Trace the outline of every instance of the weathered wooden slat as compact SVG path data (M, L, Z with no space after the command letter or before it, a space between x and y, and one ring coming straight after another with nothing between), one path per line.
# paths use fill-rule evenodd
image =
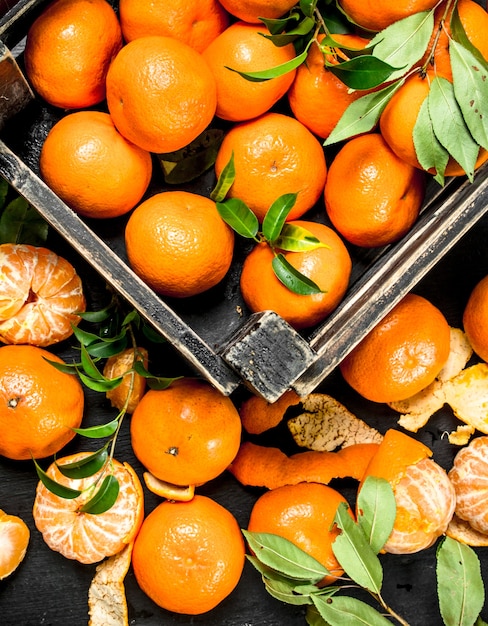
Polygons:
M29 85L20 71L16 61L6 46L0 40L0 130L4 127L7 121L10 117L23 109L34 96L32 91Z

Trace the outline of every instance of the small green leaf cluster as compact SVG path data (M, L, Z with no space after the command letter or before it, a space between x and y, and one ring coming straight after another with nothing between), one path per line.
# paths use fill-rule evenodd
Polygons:
M276 276L284 286L294 293L301 295L310 295L322 292L316 283L294 268L287 260L282 251L304 252L327 246L306 229L300 226L285 222L296 201L297 193L284 194L274 201L266 213L261 228L257 217L247 204L238 198L226 198L235 178L235 169L233 155L223 169L214 189L211 194L211 198L216 202L217 209L221 217L236 233L245 238L253 240L258 243L267 243L273 251L272 267Z
M4 179L0 177L0 244L7 243L21 243L39 246L45 243L48 235L48 224L30 204L22 197L15 192Z
M334 523L340 531L332 545L333 553L346 575L335 584L324 588L317 585L326 577L332 575L322 564L288 540L273 534L243 531L252 554L248 558L261 575L268 593L276 599L289 604L306 607L306 621L311 626L341 626L345 624L352 626L387 626L393 619L404 626L409 624L387 604L381 594L383 579L383 568L378 556L392 531L396 515L396 503L392 488L386 480L370 476L364 482L357 499L357 521L352 518L345 503L340 504L335 514ZM438 595L441 614L446 626L471 626L484 624L479 615L484 603L484 591L478 559L472 548L446 537L441 540L437 552L437 565ZM379 605L380 610L346 592L352 588L365 590Z

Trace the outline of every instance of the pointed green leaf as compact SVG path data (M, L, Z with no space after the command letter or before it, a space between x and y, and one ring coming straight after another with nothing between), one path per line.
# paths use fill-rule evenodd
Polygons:
M119 483L117 479L113 474L108 474L103 480L101 485L93 497L80 508L80 512L92 514L96 515L104 513L112 507L116 501L119 493Z
M421 166L427 171L434 169L436 173L435 178L439 184L444 185L444 176L446 167L449 160L449 153L440 143L435 134L431 118L429 112L429 105L428 98L426 98L420 108L418 116L413 129L413 140L417 158Z
M91 356L98 358L108 358L118 354L126 348L128 344L127 335L124 329L117 337L107 338L103 338L96 342L85 347Z
M446 626L470 626L474 624L484 604L485 595L479 560L473 549L468 546L446 536L440 544L437 550L437 562L436 569L439 604L442 617Z
M355 90L366 90L376 88L388 79L394 71L398 69L392 66L380 59L372 55L367 55L363 54L352 59L338 64L326 63L328 69L348 87Z
M43 357L46 361L56 369L64 373L72 375L76 375L78 371L78 366L81 364L76 364L60 363L52 361L48 358Z
M294 579L306 581L312 583L317 583L329 574L328 570L315 559L286 539L273 534L265 533L256 533L243 530L243 533L248 543L249 547L259 560L263 564L285 575Z
M215 186L210 195L210 198L217 203L222 202L225 198L235 179L235 173L234 154L232 151L231 157L222 170Z
M73 326L73 332L75 337L79 343L85 346L88 346L93 343L100 341L100 337L96 334L91 332L86 331L77 326Z
M80 379L85 386L94 391L101 392L106 392L110 390L114 389L122 383L123 377L114 378L109 380L107 379L100 380L94 379L86 375L80 370L78 373Z
M285 31L284 28L280 31L269 34L271 35L263 34L264 37L271 40L276 47L282 47L294 42L297 38L305 36L312 33L315 26L315 21L311 18L305 16L296 26ZM268 30L269 28L269 23L273 20L266 20L262 18L262 21L268 24Z
M377 554L383 547L392 532L396 516L396 502L392 487L389 482L384 479L368 476L364 482L358 495L357 502L357 508L358 512L357 521L373 551Z
M227 66L224 66L228 69L239 74L244 78L252 82L261 82L284 75L295 69L306 60L308 52L308 46L301 54L291 60L277 66L264 70L252 72L242 72Z
M323 292L314 281L313 281L294 268L286 259L284 255L280 253L273 258L272 267L275 274L282 284L295 294L302 295L311 295Z
M91 378L95 380L104 380L105 378L102 373L98 369L90 355L87 351L86 347L81 343L81 364L85 374Z
M379 594L382 584L383 571L380 562L359 525L349 516L347 503L341 503L337 510L334 521L341 530L341 534L337 536L332 545L333 552L341 566L351 579L364 588L375 594Z
M452 156L462 167L471 181L473 180L475 165L479 151L479 147L470 134L454 95L454 89L452 83L443 77L437 76L432 80L428 98L430 115L436 137Z
M263 234L267 241L272 243L277 239L281 232L287 218L291 210L296 203L297 193L289 193L281 196L274 202L268 210L263 220L262 229Z
M309 596L296 593L296 590L288 583L275 580L271 580L265 577L264 580L266 590L271 596L280 601L291 605L300 606L311 604L311 600Z
M324 598L320 596L312 596L313 603L322 617L329 626L370 626L391 626L391 622L374 608L364 602L352 597L337 595L331 598Z
M43 485L50 491L55 495L65 499L73 499L79 496L82 492L78 490L67 487L58 483L49 477L46 473L38 464L35 459L33 459L36 471L39 478Z
M278 18L271 18L259 17L260 21L265 25L271 35L276 35L294 28L301 18L300 12L292 10L289 14Z
M361 97L350 104L329 136L324 143L324 147L370 131L375 127L382 113L388 102L393 95L403 83L402 79L380 90Z
M223 220L238 234L246 238L254 239L258 233L259 227L259 223L257 217L243 201L237 198L231 198L223 202L217 202L216 206L219 213Z
M282 250L300 252L312 250L319 248L330 248L327 244L323 243L309 231L305 228L295 224L285 223L279 236L274 243L274 247Z
M43 245L46 241L49 228L47 223L40 215L24 198L17 196L5 207L0 215L0 243L21 243L33 245Z
M113 304L112 302L106 307L97 311L86 311L79 314L82 319L88 322L93 323L99 323L109 319L113 312Z
M60 464L56 463L58 469L65 477L76 479L82 479L96 474L104 465L108 457L109 456L105 445L103 448L92 454L83 457L76 461L68 463Z
M307 16L308 17L313 17L315 9L317 4L317 0L300 0L299 3L299 7L303 14Z
M112 436L116 431L118 427L119 423L117 419L115 419L105 424L92 426L85 428L74 428L73 430L78 434L85 437L94 439L108 437Z
M473 138L479 145L488 150L488 69L486 64L481 64L471 52L455 41L451 41L449 48L453 79L454 93L467 126Z

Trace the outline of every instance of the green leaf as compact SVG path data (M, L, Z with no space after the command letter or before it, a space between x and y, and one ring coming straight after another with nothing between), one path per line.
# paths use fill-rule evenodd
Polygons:
M217 203L223 202L235 179L235 173L234 154L232 151L231 157L222 170L215 186L210 195L210 198Z
M245 203L238 198L231 198L223 202L216 202L217 210L222 218L236 233L246 238L255 239L259 229L259 223L257 217Z
M125 329L118 336L109 338L99 338L99 341L86 346L88 353L92 356L98 358L108 358L118 354L124 350L127 346L128 342Z
M366 90L375 88L385 82L397 68L393 67L375 56L364 54L338 64L326 63L328 69L348 87L355 90Z
M110 318L113 313L113 303L111 302L110 304L103 308L97 311L90 311L80 312L79 316L84 320L91 323L99 323L105 321Z
M248 543L249 547L259 561L265 565L291 578L305 581L309 583L317 583L329 574L328 570L318 561L296 546L290 541L282 537L272 534L251 532L243 530L243 533Z
M4 208L6 200L10 187L7 181L1 176L0 177L0 211Z
M108 474L103 480L101 485L93 497L80 508L80 512L92 514L96 515L104 513L112 507L116 501L119 493L119 483L117 478L112 474Z
M67 499L73 499L79 496L82 492L78 490L67 487L58 483L49 477L42 469L38 464L34 458L33 460L37 474L40 480L45 487L54 494L62 498Z
M365 95L351 103L347 108L323 145L328 146L345 140L351 137L371 131L376 125L382 112L393 95L403 83L402 79L382 89Z
M437 550L437 563L436 567L437 581L437 589L441 614L446 626L470 626L474 624L484 604L485 595L479 560L475 552L468 546L446 536L440 544Z
M271 40L276 47L282 47L294 42L298 38L303 37L313 32L315 25L315 21L311 18L305 16L296 26L288 30L281 30L273 33L269 27L272 20L267 20L261 17L261 21L267 24L268 30L272 33L269 35L263 34L264 37ZM275 20L278 22L284 20Z
M413 140L417 158L421 166L427 171L434 169L436 173L435 178L439 184L443 185L445 170L449 160L449 154L436 137L429 111L429 101L426 97L420 108L413 130Z
M158 344L165 343L167 342L166 338L153 328L152 326L145 322L143 322L142 327L142 332L145 338L147 338L150 342Z
M78 434L85 437L94 439L98 438L111 437L116 431L118 427L119 423L117 419L115 419L105 424L92 426L85 428L74 428L73 430Z
M373 49L372 54L392 66L400 69L394 72L389 76L389 80L395 80L401 77L421 59L426 50L430 40L434 26L434 18L433 11L422 11L395 22L374 36L367 47Z
M105 445L103 448L92 454L85 456L79 460L68 463L60 464L56 463L58 469L65 477L76 479L82 479L96 474L104 465L108 457L109 456Z
M21 243L33 245L41 245L45 243L47 238L49 228L47 223L33 207L23 198L18 196L9 203L3 210L0 216L0 243Z
M95 380L105 380L105 378L99 370L87 350L85 346L81 343L81 365L86 375Z
M280 601L292 605L301 606L311 604L311 601L308 595L297 594L293 586L286 582L269 579L265 577L264 580L266 590L271 596Z
M355 598L337 595L331 598L323 598L320 596L312 596L313 603L322 617L329 626L362 626L391 626L391 622L371 606Z
M473 180L475 165L479 151L479 147L470 134L454 95L454 89L452 83L443 77L437 76L432 80L428 97L429 105L429 112L436 137L465 171L470 181Z
M282 284L295 294L302 295L311 295L323 292L314 281L313 281L294 268L286 259L284 255L280 253L273 258L272 267L275 274Z
M377 595L381 591L383 572L380 562L359 525L354 522L348 512L348 507L346 503L341 503L337 510L334 520L341 531L332 544L332 549L339 563L349 577L362 587Z
M100 337L97 334L83 330L77 326L73 326L73 332L75 337L81 345L88 346L92 344L100 341Z
M368 476L358 493L357 504L358 515L357 520L359 526L365 535L373 551L377 554L383 547L392 532L396 516L396 502L393 490L391 486L387 480L371 476Z
M452 68L454 93L467 126L473 138L479 145L488 150L488 69L485 64L481 64L474 55L460 44L453 40L449 47L451 67Z
M309 231L305 228L295 224L285 223L278 238L274 241L274 247L282 250L300 252L312 250L319 248L330 248L327 244L323 243Z
M308 17L313 17L315 9L317 4L317 0L300 0L299 3L299 7L303 14L307 16Z
M59 363L54 361L52 361L48 358L43 357L46 361L56 369L64 373L72 375L76 375L78 372L78 364Z
M280 234L288 216L291 210L296 203L297 193L289 193L281 196L274 202L268 210L264 218L262 226L262 231L265 238L272 243L277 239Z
M303 52L291 60L277 66L264 70L252 72L242 72L227 66L224 66L230 70L237 73L247 80L254 82L261 82L269 80L276 77L282 76L295 69L306 60L309 46L308 45Z

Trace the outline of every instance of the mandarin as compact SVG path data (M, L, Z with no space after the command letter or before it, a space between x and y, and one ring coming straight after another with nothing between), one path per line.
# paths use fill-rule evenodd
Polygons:
M270 69L294 59L295 51L293 44L278 47L263 35L269 34L265 26L247 23L240 21L232 24L216 38L209 45L202 54L215 78L217 89L216 115L222 119L232 121L242 121L254 118L268 111L286 92L294 79L295 69L280 76L262 81L250 81L238 72L254 72Z
M260 18L275 19L279 18L284 15L296 4L296 0L219 0L223 7L232 15L244 21L252 23L260 23Z
M48 134L42 147L39 161L41 176L51 189L73 210L84 217L102 219L117 217L127 213L138 203L148 188L152 173L152 160L150 154L124 138L117 130L109 114L96 111L79 111L65 116L54 125Z
M188 145L206 129L214 117L217 100L215 79L201 54L187 44L171 37L157 36L146 36L133 40L123 47L113 61L107 74L107 105L116 127L123 136L143 149L155 153L166 153L178 150Z
M162 295L179 298L193 296L203 292L218 284L225 276L231 265L234 245L234 232L221 218L213 201L206 197L186 191L169 191L156 194L139 205L131 215L125 229L125 241L127 254L130 266L149 286Z
M266 492L258 498L252 509L248 525L249 532L274 534L287 539L321 563L330 573L320 582L319 586L331 584L344 573L332 550L332 544L340 531L332 526L338 506L342 503L348 504L346 499L337 491L329 486L311 482L305 482L297 484L278 487ZM354 517L352 512L348 506L349 514Z
M56 369L50 362L65 364L61 358L41 348L25 345L8 345L0 348L0 395L2 399L0 411L0 431L2 435L0 442L0 454L13 460L25 460L33 458L43 458L59 452L75 435L74 429L79 427L82 420L84 405L84 395L82 386L76 377Z
M290 116L279 113L269 112L255 119L237 124L227 132L221 145L215 163L215 171L218 178L232 156L234 161L235 177L227 196L238 198L247 204L261 222L272 203L284 193L297 193L297 200L286 218L290 220L297 219L313 207L322 195L327 175L327 168L323 149L319 141L301 122Z
M347 383L362 396L370 401L387 403L405 399L414 395L429 385L435 378L446 362L450 351L450 329L446 319L439 309L426 299L416 294L407 294L351 351L340 364L340 370Z
M86 564L97 563L106 557L117 554L128 544L134 541L143 520L144 511L143 490L138 476L130 465L111 459L95 474L86 478L69 478L59 471L59 466L80 461L91 453L82 452L58 459L50 465L46 472L51 479L64 486L81 491L81 495L71 499L58 496L49 490L42 482L38 482L33 508L33 515L35 524L47 545L54 551L61 553L65 557ZM82 510L83 505L94 496L93 485L108 473L113 475L119 483L119 490L117 498L111 508L102 513L93 514Z
M398 20L405 18L415 13L432 9L438 2L438 0L400 0L393 3L389 0L339 0L339 4L348 17L352 21L357 25L364 29L372 31L379 31L387 27Z
M484 361L488 362L488 276L486 276L475 285L470 294L463 313L463 323L464 331L473 349L480 358Z
M154 602L168 611L189 615L200 615L213 609L235 589L241 577L245 560L245 550L244 541L238 524L231 512L207 496L195 495L189 502L176 502L166 501L158 505L145 519L135 541L132 558L132 565L136 579L140 587Z
M246 258L243 265L240 281L240 288L246 304L252 312L272 310L277 313L292 326L298 329L308 328L319 323L336 308L344 296L348 288L352 265L351 257L345 245L335 231L323 224L300 220L296 220L289 224L304 227L326 246L303 252L283 252L286 259L298 271L316 283L322 291L316 294L304 295L293 293L278 279L273 270L272 263L275 253L268 243L263 242L256 245Z
M36 92L48 103L54 106L68 109L88 107L100 103L105 97L106 91L105 80L110 63L121 48L123 43L120 26L116 15L109 3L104 0L56 0L50 4L32 24L27 35L24 56L26 74Z
M317 41L313 42L309 50L306 61L297 68L295 78L287 93L289 104L294 116L316 135L324 140L328 137L348 106L355 100L364 95L364 91L356 90L352 91L326 67L325 62L336 63L343 60L340 50L328 47L322 49L319 45L325 35L320 35ZM359 49L364 48L369 40L353 34L331 34L332 38L338 43Z
M118 386L112 389L106 390L106 397L110 402L112 406L129 414L133 413L137 405L144 394L146 389L146 378L135 370L135 364L140 362L146 369L148 365L148 351L143 347L134 347L126 349L119 353L108 358L103 369L103 375L107 378L112 380L122 376L122 380Z
M151 35L169 36L184 42L199 52L203 51L229 24L229 17L218 0L201 0L191 3L186 0L173 0L169 2L155 2L151 0L119 0L119 17L124 39L128 42L140 37Z
M425 195L425 177L423 172L399 158L392 150L380 134L374 133L357 136L347 141L339 151L329 167L324 193L326 212L334 227L349 242L360 247L377 247L393 243L405 235L411 228L417 219Z
M0 581L13 573L24 559L28 546L30 538L30 532L28 527L24 521L19 517L14 515L9 515L0 509Z
M47 248L21 244L0 244L0 341L7 344L29 344L44 347L63 341L72 335L74 326L78 325L81 319L79 313L85 312L86 304L82 281L72 264Z
M225 471L238 452L241 434L241 423L238 412L231 400L206 382L198 379L184 378L175 381L165 390L149 390L140 401L131 418L131 441L135 455L148 471L160 480L183 486L202 484L215 478Z

